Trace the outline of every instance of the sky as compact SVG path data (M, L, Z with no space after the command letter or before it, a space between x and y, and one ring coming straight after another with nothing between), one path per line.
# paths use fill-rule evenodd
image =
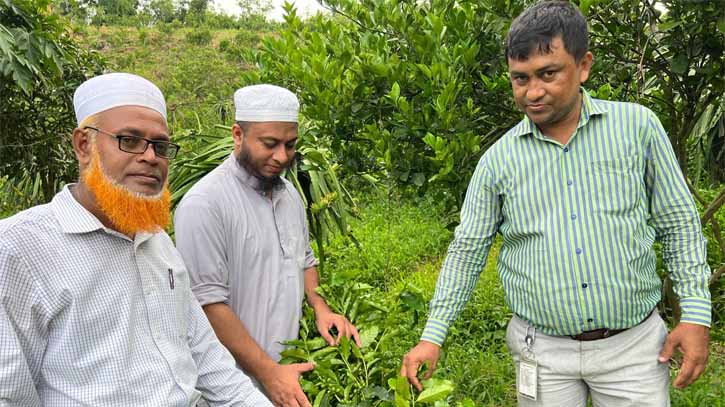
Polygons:
M306 16L314 14L319 11L324 10L316 0L287 0L296 4L298 15L302 16ZM237 5L237 0L213 0L216 9L231 14L237 14L241 11ZM284 0L272 0L273 7L268 16L272 20L278 21L282 20L283 13L282 6L284 4Z

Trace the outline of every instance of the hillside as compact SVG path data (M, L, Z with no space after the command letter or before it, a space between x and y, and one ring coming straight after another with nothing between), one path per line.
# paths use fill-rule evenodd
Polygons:
M244 84L243 73L251 68L244 58L259 47L263 39L269 32L256 33L244 30L217 30L174 27L171 23L158 27L141 28L117 26L76 27L74 35L79 42L103 56L107 62L109 70L131 72L147 78L159 86L167 98L170 125L173 129L192 128L207 129L218 123L228 123L233 91Z

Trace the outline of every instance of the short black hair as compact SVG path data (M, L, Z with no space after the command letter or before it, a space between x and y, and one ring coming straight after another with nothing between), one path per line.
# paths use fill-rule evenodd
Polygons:
M249 130L252 124L252 122L244 121L236 121L236 124L242 129L244 137L246 137L247 133Z
M511 59L521 61L527 60L530 55L535 52L546 54L551 53L551 43L556 37L561 37L566 51L575 58L578 63L588 50L588 42L589 38L586 19L576 6L567 1L542 1L527 9L514 19L506 37L505 51L507 60Z

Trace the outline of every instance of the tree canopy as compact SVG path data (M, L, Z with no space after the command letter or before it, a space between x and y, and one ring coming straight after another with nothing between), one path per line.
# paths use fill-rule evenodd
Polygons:
M0 5L0 98L0 116L2 120L0 131L0 174L13 180L5 185L12 189L5 196L13 196L27 203L45 202L50 199L61 185L74 179L77 175L77 168L68 137L75 124L72 96L76 87L88 77L101 72L103 63L99 55L85 50L70 38L66 21L52 13L49 0L17 1L4 0Z

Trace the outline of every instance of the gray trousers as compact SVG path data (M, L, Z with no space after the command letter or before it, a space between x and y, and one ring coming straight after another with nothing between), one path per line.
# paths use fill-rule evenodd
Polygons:
M523 407L585 407L589 394L595 407L622 407L626 406L649 407L669 406L669 368L667 363L659 363L657 359L667 335L666 325L655 311L641 324L611 337L593 341L579 341L566 337L551 336L536 332L532 349L537 362L538 395L536 402L518 393L518 406ZM508 326L506 340L516 368L517 390L519 379L519 365L524 347L528 324L514 315Z

